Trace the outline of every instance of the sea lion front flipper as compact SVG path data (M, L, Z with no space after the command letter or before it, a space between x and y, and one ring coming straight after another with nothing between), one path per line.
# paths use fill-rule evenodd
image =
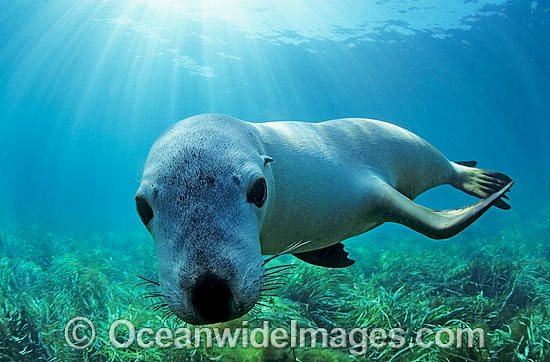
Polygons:
M479 201L474 204L459 209L438 211L430 209L415 203L392 187L384 182L381 182L380 189L381 195L378 209L383 216L385 221L400 223L433 239L444 239L454 236L472 223L486 211L508 191L514 182L511 181L498 191Z
M355 261L348 257L348 252L344 251L344 246L341 242L325 248L312 251L292 254L296 257L310 264L331 268L344 268L352 265Z

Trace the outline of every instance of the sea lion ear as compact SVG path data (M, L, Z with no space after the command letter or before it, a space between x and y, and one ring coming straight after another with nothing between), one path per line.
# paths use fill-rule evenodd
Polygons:
M263 157L264 162L264 166L265 166L269 163L274 161L275 160L271 157L266 155L261 155L262 159Z

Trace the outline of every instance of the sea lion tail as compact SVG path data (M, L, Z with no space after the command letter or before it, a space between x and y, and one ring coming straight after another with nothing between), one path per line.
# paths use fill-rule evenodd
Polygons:
M455 178L451 183L454 187L479 198L484 199L497 192L510 183L512 180L511 178L502 173L476 168L477 162L475 161L461 161L451 163L456 172ZM502 195L501 197L493 202L493 205L502 209L509 209L512 207L501 198L509 199L506 195Z

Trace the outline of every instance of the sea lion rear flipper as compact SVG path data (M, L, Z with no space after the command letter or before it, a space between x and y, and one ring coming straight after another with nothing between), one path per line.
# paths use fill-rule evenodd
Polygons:
M471 167L475 167L477 165L477 161L455 161L455 163L464 166Z
M514 182L512 180L498 191L479 201L474 204L459 209L438 211L427 208L414 202L389 185L382 182L381 199L380 206L386 221L400 223L433 239L442 239L452 237L464 229L477 219L508 191Z
M341 268L351 266L355 261L347 257L349 253L344 250L344 246L341 242L325 248L312 251L292 254L296 257L310 264L331 268Z
M499 191L505 185L512 181L510 177L502 173L483 169L475 168L477 162L473 161L461 161L452 163L457 175L451 183L455 187L471 195L482 199L488 197L492 194ZM502 209L510 209L510 205L501 199L497 199L493 204L495 206ZM508 199L504 195L503 198Z

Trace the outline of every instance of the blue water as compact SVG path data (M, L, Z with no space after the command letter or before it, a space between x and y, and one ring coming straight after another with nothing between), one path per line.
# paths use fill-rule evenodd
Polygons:
M393 122L424 137L452 160L477 160L481 167L506 172L517 181L513 194L513 206L547 203L550 190L549 166L550 35L550 7L546 1L393 1L305 2L299 7L292 2L210 1L199 3L184 1L6 1L0 1L0 119L2 219L40 221L63 227L111 229L140 227L132 202L147 150L165 127L182 118L205 112L225 113L249 121L288 120L318 121L349 116L374 118ZM472 200L452 192L436 191L425 201L434 207L453 207Z

